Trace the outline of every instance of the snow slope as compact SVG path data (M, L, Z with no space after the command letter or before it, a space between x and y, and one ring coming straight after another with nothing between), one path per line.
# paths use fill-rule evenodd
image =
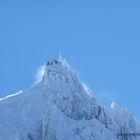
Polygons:
M45 66L43 76L39 82L29 89L11 96L8 96L0 100L0 140L67 140L131 140L140 140L140 126L133 117L127 110L120 107L113 102L111 108L107 108L101 105L96 99L87 87L81 83L71 68L68 64L63 58L59 58L48 62Z

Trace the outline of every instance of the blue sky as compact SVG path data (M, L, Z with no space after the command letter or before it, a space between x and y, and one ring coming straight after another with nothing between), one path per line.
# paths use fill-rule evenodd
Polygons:
M140 98L140 40L140 17L139 19L140 11L140 1L136 0L119 0L115 1L87 0L72 0L68 1L48 0L49 1L41 0L27 0L21 1L9 0L1 1L0 2L0 62L1 66L0 71L0 97L4 96L10 93L13 93L21 89L26 89L34 82L38 67L48 60L58 57L60 50L63 55L72 66L82 80L92 89L94 93L99 99L107 104L112 100L129 109L135 115L138 120L140 120L140 112L139 108L140 104L139 100Z

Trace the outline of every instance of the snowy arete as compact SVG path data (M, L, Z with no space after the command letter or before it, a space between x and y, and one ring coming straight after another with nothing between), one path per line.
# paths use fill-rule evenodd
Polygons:
M36 84L29 89L19 93L12 95L6 97L0 100L0 140L140 140L140 125L134 118L127 110L120 107L114 103L112 103L111 108L107 108L99 103L87 87L81 83L69 65L64 58L59 58L48 62L45 65L44 70L41 78Z

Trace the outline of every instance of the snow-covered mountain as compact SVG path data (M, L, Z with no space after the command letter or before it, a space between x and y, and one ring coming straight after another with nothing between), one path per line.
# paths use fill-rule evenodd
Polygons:
M0 100L0 140L140 140L140 126L133 117L127 110L122 108L116 104L112 102L111 108L107 108L100 104L96 99L89 89L83 84L79 80L71 68L63 58L59 58L54 60L47 63L44 68L43 75L40 81L33 86L27 90L18 93L4 98Z

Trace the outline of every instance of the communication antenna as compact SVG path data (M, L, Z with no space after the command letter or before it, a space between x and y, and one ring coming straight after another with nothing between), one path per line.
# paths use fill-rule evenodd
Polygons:
M62 52L60 50L59 54L59 58L61 61L62 57Z

